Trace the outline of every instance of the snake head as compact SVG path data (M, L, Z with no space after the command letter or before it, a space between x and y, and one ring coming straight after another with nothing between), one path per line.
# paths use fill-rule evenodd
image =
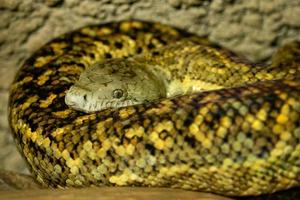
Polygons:
M82 73L79 79L67 92L65 98L65 103L70 107L76 110L87 112L93 112L111 108L117 108L135 105L153 101L162 98L163 96L164 89L158 85L159 81L154 78L152 74L140 67L136 67L137 63L126 59L113 59L108 61L95 64L90 68Z

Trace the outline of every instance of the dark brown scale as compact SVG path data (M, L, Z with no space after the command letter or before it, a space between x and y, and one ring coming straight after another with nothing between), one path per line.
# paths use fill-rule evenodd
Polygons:
M123 48L123 44L122 43L117 41L117 42L114 43L115 47L118 49L122 49Z
M107 60L108 59L112 58L112 55L109 53L105 53L104 56Z

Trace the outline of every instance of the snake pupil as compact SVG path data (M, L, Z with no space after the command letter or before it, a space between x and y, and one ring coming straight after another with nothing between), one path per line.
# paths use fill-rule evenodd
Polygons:
M117 98L118 99L122 97L123 95L123 90L119 89L115 89L113 92L113 98Z

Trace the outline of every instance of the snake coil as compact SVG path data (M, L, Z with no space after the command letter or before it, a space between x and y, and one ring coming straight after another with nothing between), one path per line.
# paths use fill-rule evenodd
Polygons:
M118 22L86 27L64 35L49 42L28 59L18 72L11 88L9 104L9 119L13 134L19 149L29 166L32 173L41 184L50 187L101 185L171 187L212 192L227 195L255 195L277 191L299 185L300 181L300 101L299 56L284 56L273 61L278 65L269 68L263 73L258 65L250 64L225 53L219 47L213 47L205 40L181 30L157 23L134 21ZM126 57L171 44L183 38L207 45L204 55L214 67L205 68L211 83L222 84L222 79L214 79L220 71L226 77L234 77L236 81L244 81L245 85L237 87L192 94L164 100L152 104L132 106L86 114L67 107L64 101L65 93L77 79L82 71L92 64L104 59ZM295 50L291 55L299 54L300 45L295 42ZM242 73L244 69L252 69L250 78ZM266 80L247 84L252 77Z

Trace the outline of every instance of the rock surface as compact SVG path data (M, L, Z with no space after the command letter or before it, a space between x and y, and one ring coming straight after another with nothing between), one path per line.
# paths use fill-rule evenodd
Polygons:
M105 200L109 199L136 200L150 200L154 199L159 200L171 199L182 200L233 200L230 198L224 197L212 194L174 189L163 188L123 187L94 187L77 189L73 188L67 189L49 189L41 188L30 176L18 173L8 171L0 170L0 199L19 200L27 200L36 199L34 200L42 199L40 200L49 199L64 200L69 199L76 200L82 199Z
M115 199L130 200L163 200L167 199L186 200L230 200L230 198L221 197L216 195L201 193L180 190L170 189L146 188L107 188L95 188L73 189L67 189L63 190L59 189L53 190L27 190L11 192L0 192L0 196L4 199L15 200L29 200L33 199L38 200L52 199L59 200L64 200L68 199L77 200L82 199L105 200L109 199L111 200Z
M35 182L35 180L29 175L13 172L12 171L0 170L0 193L1 195L1 191L10 191L31 189L41 189L41 185L40 187L39 184Z

